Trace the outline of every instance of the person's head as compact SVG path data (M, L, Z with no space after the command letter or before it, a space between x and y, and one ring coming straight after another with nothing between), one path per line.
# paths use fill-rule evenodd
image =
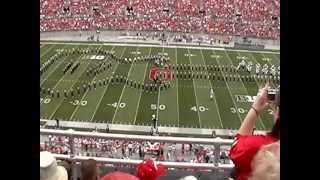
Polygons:
M137 177L130 174L116 171L117 172L113 172L106 175L101 178L101 180L139 180L139 178L137 178Z
M98 175L97 164L96 166L96 161L92 159L90 159L83 161L81 164L81 174L82 178L80 179L85 180L97 180Z
M61 166L58 166L55 158L50 152L46 151L42 151L41 153L40 151L40 179L43 180L68 180L68 176L67 172L65 168Z
M197 178L193 176L189 175L191 176L186 176L180 179L181 180L197 180Z
M252 171L251 176L247 179L250 180L280 180L280 142L276 142L262 147L257 153L254 158L251 164Z

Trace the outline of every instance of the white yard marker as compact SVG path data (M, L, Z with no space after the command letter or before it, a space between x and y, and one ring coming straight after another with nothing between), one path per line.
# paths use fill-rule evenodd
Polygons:
M225 75L222 70L221 73L223 75L225 83L228 89L229 94L233 102L234 106L238 109L237 105L236 104L234 99L233 98L232 93L231 95L231 90L228 84L228 83L225 78ZM238 111L237 114L239 118L240 124L242 123L242 119ZM220 65L219 61L217 58L216 60L218 64L219 65ZM214 54L217 54L214 52L213 50Z
M49 119L53 119L52 118L56 112L62 104L64 101L62 100L60 100L60 102L54 111L49 117ZM62 80L63 79L62 77L54 87L53 89L55 89ZM73 85L76 84L77 81L74 81L74 83L72 83L70 87L71 87L75 86ZM80 58L82 57L82 55L78 57L77 61L81 59ZM79 77L84 73L84 72L80 74L79 73ZM64 74L63 77L65 76Z
M158 98L157 102L158 100L157 105L157 113L156 117L158 120L159 122L159 111L160 105L159 107L160 99L161 93L160 95L161 92L159 87L158 92ZM164 46L162 49L162 53L160 54L164 54Z
M70 117L69 120L72 120L73 117L76 113L80 106L77 106ZM80 101L81 101L86 97L89 92L88 88L82 97ZM94 77L91 81L91 83L95 81L95 80L98 76L98 75ZM116 47L114 45L111 50L112 50ZM102 46L99 48L99 51L102 47ZM99 68L102 69L102 66ZM108 87L109 83L108 84L106 88Z
M178 83L178 78L176 78L176 80L177 84L175 88L176 88L177 92L177 106L178 120L178 127L179 125L179 117L180 119L179 114L179 109L180 111L179 104L179 98ZM175 48L175 60L176 64L178 64L177 59L177 48Z
M193 86L195 98L197 107L198 107L197 109L199 123L200 129L202 127L201 124L201 119L200 115L199 110L198 108L199 108L197 95L196 94L196 90L195 86L194 79L192 80L193 82ZM189 59L190 64L192 64L191 61L190 56L188 57ZM190 55L190 51L188 47L188 51Z
M139 97L137 106L134 120L133 125L136 123L137 116L139 107L140 106L140 102L143 91L141 88L140 92L140 96ZM148 68L149 62L146 64L145 73L144 71L143 82ZM150 48L149 51L149 56L151 53L151 49L153 48Z
M54 45L50 47L43 52L41 56L40 54L40 59L49 52L53 49L53 47L57 46L55 45Z
M243 89L247 92L245 93L249 95L248 91L246 87L240 77L240 81L243 87ZM233 63L227 52L225 51L226 56L230 63L233 64ZM265 128L264 124L263 124L260 116L258 116L258 118L260 122L261 124L262 122L262 126ZM241 55L239 54L241 53L237 52L239 56Z
M40 86L46 81L44 80L48 80L47 79L51 74L55 72L57 68L61 65L68 56L66 56L62 59L64 60L59 60L60 62L52 69L51 70L49 73L47 73L45 77L41 78L43 80L41 81L40 82Z
M217 110L218 115L219 119L222 129L223 129L223 126L219 110L218 104L216 100L215 93L213 95L214 98L212 99L214 99ZM205 62L202 50L200 50L202 58L203 63L206 65L206 62ZM213 90L213 88L212 84L210 80L208 80L210 84L210 88L212 88ZM221 57L218 55L217 55L213 57L217 58L216 59ZM206 70L208 73L207 67Z
M97 104L94 112L91 118L90 117L90 121L91 123L97 111L99 106L100 106L102 100L105 94L107 89L108 89L108 86L104 89L104 90L102 95L99 100ZM126 49L126 46L123 50L121 55L120 58L122 57ZM116 70L119 64L118 62L114 68ZM108 83L109 86L110 83Z
M117 104L118 104L118 106L117 106L112 119L111 123L113 124L114 120L115 117L118 110L118 108L122 98L123 94L124 91L126 87L126 83L125 83L122 89L122 91ZM131 64L128 74L127 75L128 79L129 78L132 68L134 65L134 63ZM139 47L138 47L136 51L140 50L139 49Z

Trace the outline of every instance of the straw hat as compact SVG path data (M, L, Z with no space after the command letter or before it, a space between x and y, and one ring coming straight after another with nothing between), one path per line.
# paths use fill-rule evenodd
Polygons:
M68 180L68 176L67 172L65 168L61 166L58 166L55 158L50 152L46 151L42 151L41 153L40 151L40 180Z

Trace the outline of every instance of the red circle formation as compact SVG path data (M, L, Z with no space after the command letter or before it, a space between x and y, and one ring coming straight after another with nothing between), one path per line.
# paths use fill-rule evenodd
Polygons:
M149 74L149 79L152 81L154 81L159 73L162 72L166 75L165 76L162 80L161 78L161 81L170 81L172 78L172 71L171 71L166 67L164 68L151 68Z

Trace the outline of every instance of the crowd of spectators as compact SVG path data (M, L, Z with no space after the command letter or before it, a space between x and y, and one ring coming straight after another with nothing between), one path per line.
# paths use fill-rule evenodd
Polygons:
M194 0L131 0L89 0L40 0L40 31L82 30L110 29L113 30L151 30L160 31L165 30L170 32L195 33L203 32L211 34L236 35L264 38L278 39L280 35L280 4L279 0L205 0L198 1Z
M159 161L190 162L197 163L214 163L215 161L214 147L209 145L191 144L161 143L145 141L135 141L115 140L96 138L87 138L83 137L81 138L74 138L73 144L74 148L74 154L80 156L101 157L123 159L134 159L141 160L147 158ZM55 154L70 154L71 152L69 138L62 136L54 136L50 135L40 146L40 151L48 151ZM230 160L228 157L230 147L222 146L220 153L220 163L230 164Z
M110 173L104 174L105 173L99 174L99 167L102 167L98 162L93 159L83 160L80 165L80 172L78 173L71 168L72 164L69 160L63 161L57 161L53 154L47 151L41 151L40 154L40 180L66 180L70 179L93 180L125 180L123 179L130 180L156 180L160 176L166 175L167 167L161 164L156 164L153 160L147 159L140 163L136 168L135 175L130 174L119 171L115 171Z

